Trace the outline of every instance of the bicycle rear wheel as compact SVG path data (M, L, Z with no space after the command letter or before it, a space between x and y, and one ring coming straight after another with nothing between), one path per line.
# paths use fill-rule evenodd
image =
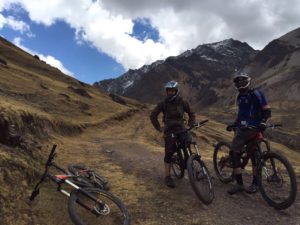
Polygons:
M176 178L181 179L183 178L184 174L184 169L185 171L184 164L183 155L181 151L182 150L175 152L172 157L171 166L173 172Z
M107 180L105 179L101 176L90 169L86 166L82 164L76 164L72 165L69 165L68 168L69 172L70 172L75 175L79 175L79 177L74 178L74 183L81 187L94 187L99 188L105 190L109 190L110 186Z
M233 181L233 172L232 163L230 155L230 145L227 143L223 142L219 142L215 147L213 157L213 161L215 172L219 179L224 183L228 183L232 181Z
M130 217L127 209L123 203L117 197L110 193L100 189L94 188L86 188L82 190L87 192L93 196L96 200L92 199L83 193L78 190L72 191L68 203L68 209L70 217L73 223L77 225L101 225L99 224L108 225L130 225Z
M263 163L259 171L259 185L262 196L270 206L280 210L285 209L292 205L295 200L297 192L297 186L295 173L290 163L285 157L278 153L272 152L267 152L263 157Z
M211 203L213 201L214 197L214 192L210 175L208 170L204 163L200 158L198 155L192 154L189 158L187 164L188 173L190 182L194 191L199 199L205 204L207 205Z

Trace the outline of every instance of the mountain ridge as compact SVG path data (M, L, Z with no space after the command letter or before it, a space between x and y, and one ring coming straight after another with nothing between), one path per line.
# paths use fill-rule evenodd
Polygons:
M169 79L178 79L181 83L181 90L188 93L190 88L208 89L208 92L213 95L218 95L213 88L208 87L206 84L213 81L213 77L216 78L217 82L221 79L237 70L241 69L247 62L255 56L257 52L246 43L231 39L226 39L224 41L200 45L194 49L188 50L177 56L173 56L169 57L163 61L157 61L148 66L144 66L136 70L130 70L118 78L97 82L93 85L100 87L103 91L126 96L143 102L154 103L164 96L163 86ZM194 95L200 95L209 96L200 90L200 91ZM152 80L156 80L156 85L154 84ZM198 100L192 100L193 104ZM150 86L152 91L146 86ZM204 82L196 82L202 80Z

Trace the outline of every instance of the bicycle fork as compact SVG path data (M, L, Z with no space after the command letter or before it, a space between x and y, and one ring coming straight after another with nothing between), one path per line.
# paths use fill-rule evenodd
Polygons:
M275 163L273 159L269 159L271 160L271 167L272 168L268 169L264 161L262 164L262 167L268 182L280 182L279 173L276 167Z
M203 173L205 176L209 174L208 173L206 170L205 166L203 166L201 159L201 157L199 149L196 143L193 143L194 147L196 150L196 157L197 155L196 159L198 160L201 167L201 169Z
M197 155L200 157L200 152L196 143L193 143L194 147L196 150Z

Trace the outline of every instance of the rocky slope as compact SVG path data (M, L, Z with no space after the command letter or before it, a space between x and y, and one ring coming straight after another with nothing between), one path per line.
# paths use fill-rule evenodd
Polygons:
M249 71L255 80L255 83L261 87L263 87L268 94L270 100L279 101L300 101L300 76L299 78L300 70L300 28L299 28L269 43L256 57L252 63L245 68L245 71Z
M282 142L297 150L300 150L299 138L300 140L300 55L300 27L286 34L279 38L272 41L263 49L255 57L243 70L251 76L253 86L262 89L265 93L272 108L273 112L273 122L281 122L284 126L283 130L273 133L273 137ZM235 90L232 88L222 94L217 102L211 110L223 108L222 117L226 117L230 108L229 102L234 102L235 94ZM220 118L220 113L215 116Z
M144 102L155 103L165 95L163 86L168 81L172 79L179 81L181 94L188 99L191 103L200 107L214 103L218 98L219 92L218 87L226 87L230 85L229 79L234 72L244 67L255 56L257 52L250 47L247 43L242 43L233 39L229 39L220 42L201 45L194 49L185 52L178 56L170 57L163 61L158 61L150 65L141 68L137 70L130 70L119 78L101 81L94 85L107 92L126 96Z

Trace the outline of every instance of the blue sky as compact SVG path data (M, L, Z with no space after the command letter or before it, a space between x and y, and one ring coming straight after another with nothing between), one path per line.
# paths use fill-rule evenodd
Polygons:
M61 20L56 21L53 25L47 26L31 21L26 11L21 8L16 12L13 10L4 10L1 15L8 16L13 16L19 20L24 22L30 26L30 34L13 29L7 26L0 30L0 34L8 40L14 42L17 37L21 38L21 46L24 46L28 49L43 55L50 55L62 62L64 67L70 71L75 78L90 84L103 79L115 78L126 72L126 70L122 65L106 54L98 50L88 42L82 42L78 43L75 38L75 29L71 28L68 24ZM129 35L143 41L146 38L150 38L157 41L159 36L158 31L152 27L147 19L138 19L140 18L134 20L133 33Z
M159 60L176 55L205 43L211 43L229 38L233 38L247 43L256 49L261 49L269 42L300 26L300 1L296 0L281 1L277 0L253 0L249 1L235 0L212 0L208 1L192 0L176 0L168 1L154 0L150 1L136 0L57 0L53 1L43 0L0 0L0 35L32 54L37 54L43 60L81 81L91 84L100 80L117 77L130 69L136 69Z

